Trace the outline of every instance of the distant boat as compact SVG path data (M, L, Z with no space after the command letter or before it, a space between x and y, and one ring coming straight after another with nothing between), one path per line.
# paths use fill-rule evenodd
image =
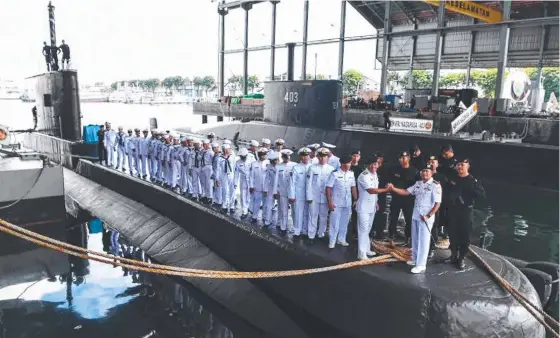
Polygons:
M109 93L100 91L90 90L85 89L80 91L79 95L80 99L80 102L109 102Z
M21 92L17 85L12 81L0 81L0 100L19 100L22 93Z

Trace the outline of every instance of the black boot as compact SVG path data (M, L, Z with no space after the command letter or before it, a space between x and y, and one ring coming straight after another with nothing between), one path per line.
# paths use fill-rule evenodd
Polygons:
M457 263L457 268L461 270L464 270L466 267L465 261L464 257L459 257L459 260L458 258L456 265Z

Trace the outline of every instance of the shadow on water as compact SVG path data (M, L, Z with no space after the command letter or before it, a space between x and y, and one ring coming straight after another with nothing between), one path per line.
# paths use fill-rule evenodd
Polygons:
M58 337L113 337L132 338L153 337L229 338L234 336L232 330L226 326L208 310L207 303L203 306L186 286L164 276L154 275L65 255L37 247L26 247L21 252L10 254L9 259L18 259L21 266L26 265L26 271L9 268L17 276L9 276L7 269L0 266L2 273L0 277L0 338L39 337L43 338ZM128 258L149 261L143 251L130 245L122 238L118 238L115 233L101 229L101 223L91 222L89 227L85 224L73 227L57 239L94 250L115 253ZM235 328L239 336L258 336L248 327L236 323ZM0 242L13 241L13 237L1 236ZM5 255L1 245L0 250L0 265ZM34 278L29 277L30 269L34 270L32 274ZM57 258L49 259L53 255Z

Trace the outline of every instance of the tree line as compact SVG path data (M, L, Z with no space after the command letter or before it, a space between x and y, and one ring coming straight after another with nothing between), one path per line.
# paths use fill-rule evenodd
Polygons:
M193 87L197 90L203 90L208 91L216 88L216 82L213 76L195 77L191 80L189 77L175 76L170 76L162 79L155 78L145 79L139 79L123 81L116 81L111 84L111 89L116 90L127 82L129 86L139 87L144 90L153 91L161 87L170 91L175 90L180 90Z

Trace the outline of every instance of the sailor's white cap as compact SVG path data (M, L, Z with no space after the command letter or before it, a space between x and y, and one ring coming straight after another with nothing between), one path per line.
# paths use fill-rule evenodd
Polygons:
M259 142L255 140L251 140L250 143L250 145L254 147L258 147L259 146Z
M263 147L264 148L259 148L257 151L257 153L262 154L266 154L270 151L268 149Z
M324 147L330 149L334 149L337 147L334 145L323 142L322 145Z
M227 144L231 145L231 141L227 139L223 141L223 144Z
M298 152L299 155L307 156L308 155L311 153L311 149L310 149L306 147L303 147L299 149Z
M285 143L285 141L283 139L279 138L280 139L276 139L275 142L276 145L284 145Z
M191 136L187 136L186 139L188 141L192 141L195 139Z
M229 149L231 148L230 144L224 144L223 147L224 150Z
M247 156L248 154L248 149L246 148L241 148L238 153L239 156Z
M291 156L293 153L293 151L289 149L283 149L282 151L281 149L281 153L282 155Z
M212 148L215 148L220 146L219 143L215 142L214 141L211 145Z
M200 139L196 138L194 138L192 140L194 145L195 144L200 144L201 143Z
M270 139L264 138L262 140L262 144L270 145L271 143Z
M205 139L201 142L204 144L209 144L210 141L207 139Z
M315 151L320 148L320 144L314 143L316 144L311 144L306 147L308 148L312 151Z
M274 160L278 159L278 152L274 151L270 151L267 156L269 160Z

